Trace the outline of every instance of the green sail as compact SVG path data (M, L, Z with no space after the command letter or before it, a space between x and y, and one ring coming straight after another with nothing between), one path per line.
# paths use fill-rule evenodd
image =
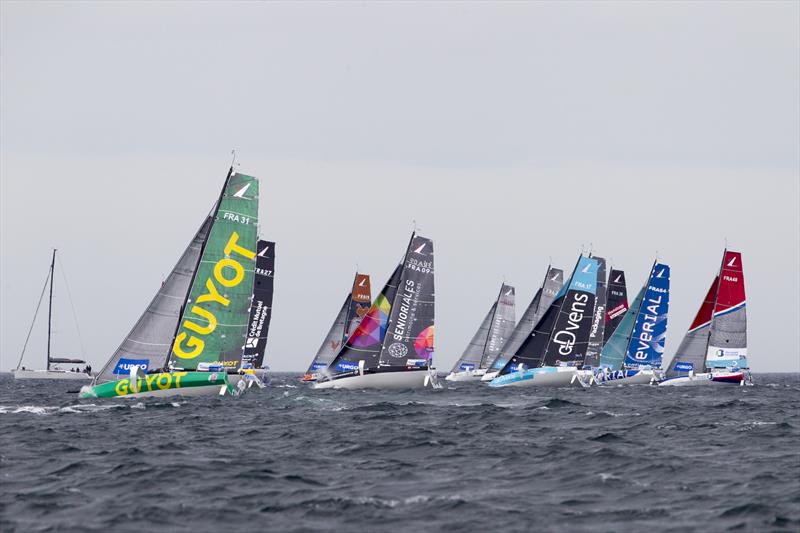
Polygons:
M200 363L221 364L231 370L239 369L244 344L254 281L255 254L257 239L258 201L259 184L257 178L241 174L231 174L222 196L195 275L179 324L170 357L171 366L194 371Z

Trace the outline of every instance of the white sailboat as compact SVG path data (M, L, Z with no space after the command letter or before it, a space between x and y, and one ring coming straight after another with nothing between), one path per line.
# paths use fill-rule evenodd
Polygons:
M17 365L13 372L15 379L44 379L77 380L83 381L91 379L90 368L84 359L61 357L55 357L51 356L53 297L53 291L56 256L57 249L53 249L50 268L25 343ZM26 369L22 364L27 346L39 311L44 294L49 283L48 318L46 364L44 369ZM62 367L61 365L79 365L71 369Z

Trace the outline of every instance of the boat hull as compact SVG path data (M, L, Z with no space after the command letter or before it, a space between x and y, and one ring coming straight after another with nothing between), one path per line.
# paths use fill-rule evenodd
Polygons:
M481 377L480 381L485 382L490 382L495 378L496 378L499 373L499 369L494 371L488 372L488 371Z
M562 387L577 386L582 387L586 386L591 379L592 375L591 371L584 371L569 367L544 367L514 372L497 377L488 384L493 388L514 386L517 387Z
M481 381L483 376L486 374L486 369L476 369L472 370L469 370L457 372L452 372L445 377L445 381L460 382L474 382Z
M601 372L596 373L594 377L595 382L599 385L630 385L655 384L663 380L663 372L659 370L646 369L640 370L625 370Z
M748 384L748 375L743 371L736 371L732 372L719 372L694 374L690 376L686 376L668 379L658 384L661 386L691 386L714 385L744 385Z
M177 396L197 396L218 395L223 390L232 393L236 390L235 385L224 372L167 372L147 375L137 380L136 386L132 386L131 379L123 379L91 386L84 386L79 393L80 398L139 398L154 397L159 398Z
M87 381L92 379L92 376L86 373L60 370L14 370L14 379L36 379L59 380L76 380Z
M387 372L380 372L368 373L361 375L357 374L324 381L318 381L314 383L313 389L391 389L395 390L404 389L420 389L425 387L427 382L426 377L430 376L427 370L415 370L411 371Z

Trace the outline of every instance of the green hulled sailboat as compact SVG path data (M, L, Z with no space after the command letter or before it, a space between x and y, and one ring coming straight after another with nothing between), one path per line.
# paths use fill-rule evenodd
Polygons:
M253 291L257 244L258 200L259 185L257 178L233 172L231 167L218 200L174 268L134 327L91 384L80 389L80 397L93 398L220 394L237 392L257 378L252 370L242 370L242 363Z

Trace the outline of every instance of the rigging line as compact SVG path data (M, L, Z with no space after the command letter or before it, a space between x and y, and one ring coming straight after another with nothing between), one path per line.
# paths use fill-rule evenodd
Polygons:
M84 344L78 322L77 315L71 295L71 292L67 280L65 272L65 268L63 264L63 253L61 258L59 257L62 275L67 292L69 300L78 337L81 348L81 354L86 361L86 353Z
M35 312L34 317L28 332L16 369L19 369L24 357L24 354L32 332L38 312L40 308L47 285L50 278L51 272L48 266L48 274L45 280Z

